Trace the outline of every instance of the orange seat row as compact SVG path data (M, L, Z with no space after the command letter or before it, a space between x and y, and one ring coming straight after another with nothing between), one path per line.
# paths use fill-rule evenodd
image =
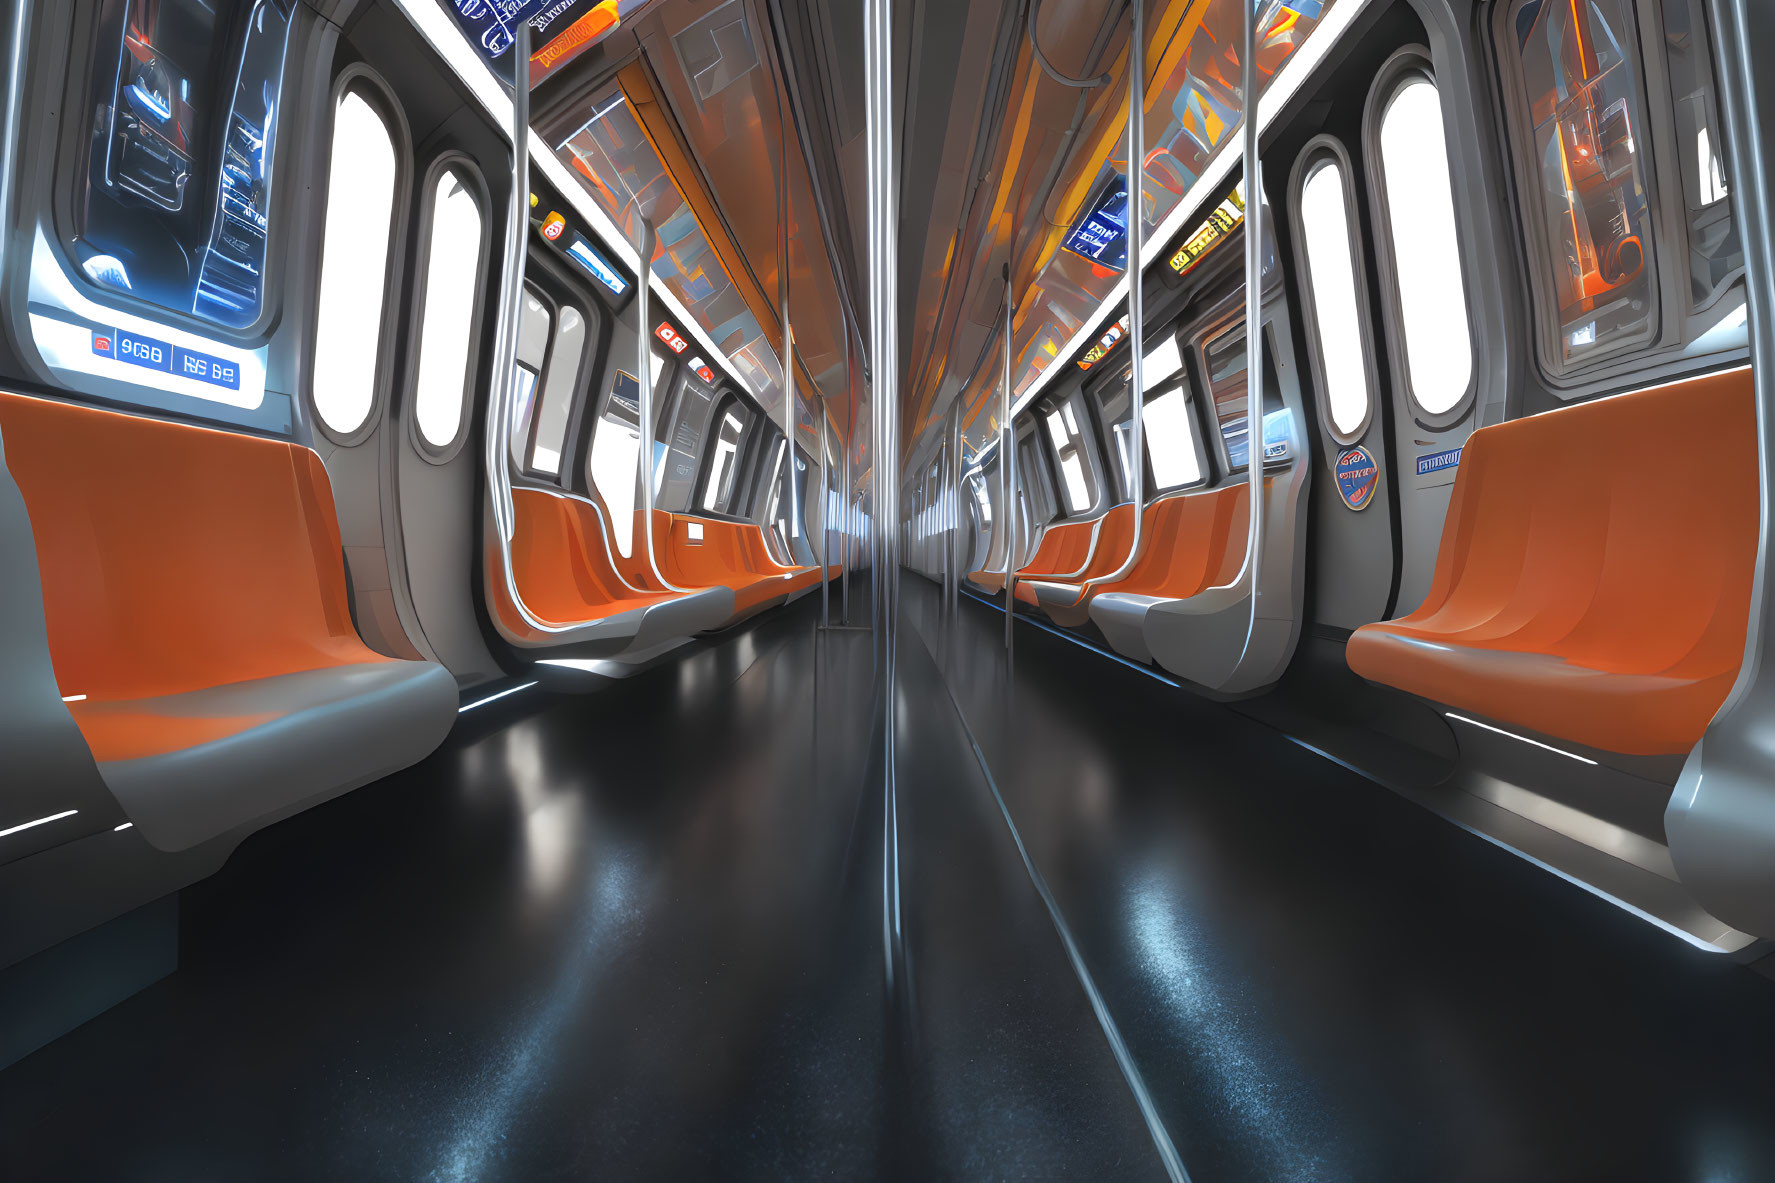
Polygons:
M1076 627L1090 619L1092 602L1102 593L1167 600L1190 598L1210 587L1232 582L1242 565L1248 530L1249 486L1242 482L1216 489L1170 495L1144 507L1138 553L1132 566L1120 579L1105 581L1126 563L1132 538L1133 505L1116 505L1097 521L1072 524L1075 533L1081 529L1095 531L1095 547L1082 567L1063 577L1020 572L1015 594L1019 601L1041 608L1055 623Z
M1743 659L1757 539L1759 494L1753 378L1746 368L1482 428L1465 445L1429 593L1421 606L1402 619L1363 626L1348 641L1347 661L1358 674L1452 708L1609 752L1637 755L1681 754L1690 751L1728 694Z
M719 628L786 600L819 580L819 568L784 568L770 557L761 528L754 524L655 511L652 521L655 575L641 530L646 514L637 512L634 540L626 557L609 544L601 508L588 500L554 490L514 487L513 579L531 615L549 627L541 630L522 618L501 579L493 578L499 556L488 549L489 601L501 631L511 642L528 647L595 642L612 651L642 649L670 638Z
M8 467L28 510L42 589L48 645L61 694L111 789L153 842L173 849L419 759L447 733L459 703L454 679L436 663L392 659L365 646L352 622L338 521L325 468L315 452L295 444L10 394L0 394L0 426ZM305 729L337 729L305 765L300 757Z
M1078 571L1089 560L1097 526L1095 521L1068 521L1052 525L1043 534L1029 563L1018 570L1017 579L1063 577ZM1003 589L1005 577L1001 571L977 571L969 575L970 581L989 591L995 592Z

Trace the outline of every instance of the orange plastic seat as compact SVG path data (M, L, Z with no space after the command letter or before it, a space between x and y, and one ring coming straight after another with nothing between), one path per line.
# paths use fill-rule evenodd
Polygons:
M1057 623L1071 627L1083 624L1089 617L1089 599L1104 585L1092 582L1114 573L1127 560L1133 536L1134 508L1131 502L1112 507L1103 517L1098 527L1095 546L1082 572L1067 578L1020 577L1015 597L1023 599L1025 588L1035 604Z
M1140 557L1123 580L1099 586L1101 591L1168 599L1188 599L1213 586L1225 585L1236 577L1243 563L1249 526L1249 484L1243 481L1216 489L1170 497L1155 502L1147 509Z
M366 647L351 621L340 534L326 471L316 453L296 444L9 394L0 394L0 436L30 519L56 680L108 786L151 844L175 850L320 800L419 760L440 742L454 720L458 699L454 678L436 662L394 660Z
M1463 454L1430 590L1422 606L1404 618L1358 628L1348 643L1347 662L1361 676L1466 712L1606 751L1637 755L1682 754L1693 748L1729 691L1740 668L1746 636L1760 505L1754 397L1751 372L1742 369L1514 421L1476 431Z
M489 603L502 636L521 647L572 645L597 648L604 655L642 651L714 626L731 613L731 599L723 592L679 593L635 588L614 567L605 543L603 519L592 503L558 491L519 487L513 489L514 526L511 547L513 580L531 616L546 627L539 627L519 613L502 578L496 578L498 556L490 547L487 565Z
M662 575L673 585L691 588L730 588L734 598L733 620L784 602L791 590L789 577L753 569L752 540L747 536L759 528L751 524L655 511L655 548Z
M1090 557L1092 541L1098 526L1097 519L1081 521L1067 521L1052 525L1043 533L1035 553L1028 564L1018 570L1018 579L1069 577L1081 569ZM976 571L967 577L978 586L990 592L1002 591L1005 580L1004 572L996 571ZM1034 605L1035 598L1030 594L1026 601ZM1019 600L1026 598L1021 594L1017 594Z
M1249 483L1243 480L1225 487L1164 497L1147 508L1139 559L1123 580L1096 585L1088 601L1089 615L1117 651L1143 661L1154 660L1148 629L1156 608L1162 617L1168 607L1200 596L1214 588L1228 588L1236 582L1245 561L1249 530ZM1266 477L1266 489L1274 485L1274 478Z

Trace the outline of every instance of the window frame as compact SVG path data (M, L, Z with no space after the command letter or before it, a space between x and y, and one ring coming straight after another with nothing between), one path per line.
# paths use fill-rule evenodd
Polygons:
M1569 366L1558 362L1558 303L1543 265L1551 256L1538 220L1525 216L1523 195L1536 190L1531 129L1523 126L1525 116L1512 97L1525 88L1520 55L1509 31L1518 3L1497 3L1485 38L1498 84L1494 109L1503 121L1502 143L1511 190L1509 216L1527 283L1535 363L1543 385L1560 402L1580 401L1640 380L1648 369L1660 368L1678 375L1715 367L1728 357L1747 355L1749 344L1693 354L1690 347L1715 325L1734 298L1748 299L1745 267L1728 272L1712 296L1697 305L1693 299L1692 232L1680 154L1688 149L1677 141L1674 93L1661 4L1645 0L1629 0L1637 42L1642 104L1648 192L1649 261L1658 269L1654 289L1659 305L1648 337ZM1717 35L1704 5L1694 5L1690 16L1698 17L1710 52L1702 55L1714 86L1711 114L1719 121L1719 82L1711 52ZM1718 146L1730 186L1738 184L1723 138ZM1729 195L1723 202L1744 251L1742 234Z
M326 217L333 200L330 184L321 186L324 191L313 212L318 233L313 256L312 282L307 285L305 307L309 312L304 341L300 405L316 431L338 447L357 447L370 438L382 424L391 400L396 349L386 347L398 337L403 295L398 281L405 271L414 171L411 132L403 110L386 81L366 64L352 63L338 73L330 89L321 153L329 178L339 109L348 93L358 92L384 122L395 158L395 175L391 203L388 248L371 401L362 422L349 432L340 432L325 421L315 400L315 376L320 319L320 290L325 264L324 254Z
M1374 424L1382 394L1367 268L1368 262L1360 219L1354 167L1348 150L1339 138L1324 132L1309 141L1297 157L1288 183L1290 227L1294 239L1297 281L1316 406L1322 431L1341 446L1352 446L1366 436ZM1314 284L1309 255L1303 207L1305 185L1326 162L1340 170L1345 207L1346 241L1350 252L1362 354L1365 365L1366 401L1363 417L1354 431L1339 430L1332 412Z
M1202 437L1196 386L1189 363L1192 344L1188 330L1179 322L1155 334L1147 351L1148 357L1168 339L1178 350L1178 368L1165 379L1149 388L1143 396L1143 446L1140 458L1141 474L1141 497L1143 501L1211 484L1213 475ZM1187 415L1192 428L1192 445L1198 473L1196 480L1161 487L1152 463L1150 435L1144 429L1144 411L1156 400L1177 390L1182 390ZM1130 353L1129 358L1117 358L1119 363L1086 387L1093 413L1102 432L1109 470L1106 480L1113 481L1121 470L1120 446L1116 438L1117 424L1111 421L1106 400L1125 388L1129 393L1131 406L1132 378ZM1114 504L1127 504L1128 500L1118 500Z
M568 461L571 457L573 416L587 386L586 372L593 364L599 341L597 311L588 308L582 300L567 300L549 292L552 318L544 366L537 379L521 471L528 478L565 487L569 477ZM555 472L539 469L534 463L545 401L556 373L564 314L570 310L580 318L581 345L567 394L566 420L562 429L561 463Z
M1653 237L1646 261L1656 269L1650 289L1658 304L1642 334L1570 365L1558 359L1559 305L1547 268L1558 259L1541 218L1530 214L1529 199L1542 187L1532 146L1533 131L1523 111L1526 85L1520 50L1509 30L1526 0L1505 0L1493 7L1492 50L1499 76L1497 106L1501 111L1506 168L1513 184L1511 218L1526 272L1536 364L1550 387L1571 386L1625 361L1659 353L1670 346L1673 298L1688 306L1684 292L1672 290L1673 252L1670 248L1665 149L1674 132L1668 128L1668 110L1651 101L1655 85L1668 94L1667 72L1649 70L1654 54L1646 40L1641 7L1633 0L1622 0L1632 12L1636 59L1629 64L1639 72L1637 125L1648 130L1638 138L1648 188L1646 225ZM1686 259L1679 264L1686 280Z
M549 476L531 468L529 461L534 451L537 424L540 418L541 401L554 365L561 304L554 293L527 275L523 287L523 296L532 296L544 307L549 318L543 357L537 368L529 410L529 418L523 434L523 442L518 455L513 456L511 423L501 424L507 461L516 473L528 479L548 482ZM521 359L513 356L514 368L525 365ZM520 307L520 342L523 312ZM504 380L504 376L495 374L495 380Z
M1382 314L1386 327L1388 365L1405 406L1414 421L1428 431L1441 432L1456 426L1473 413L1482 376L1480 341L1476 328L1470 261L1465 243L1459 232L1460 209L1456 206L1455 254L1463 266L1462 291L1471 363L1467 388L1448 410L1437 413L1423 407L1412 384L1397 269L1392 239L1392 220L1386 173L1380 150L1381 127L1387 112L1402 90L1419 77L1435 88L1442 111L1445 149L1448 142L1448 110L1427 48L1413 44L1394 53L1377 72L1366 97L1362 116L1364 171L1372 223L1376 268L1382 288ZM1457 192L1452 171L1448 179L1451 197Z
M78 160L91 144L96 41L101 29L96 5L91 11L77 11L70 24L62 87L58 96L65 118L59 120L49 147L40 159L22 141L13 167L23 168L41 159L47 175L40 190L30 178L15 183L16 201L22 204L41 192L47 205L45 236L52 254L78 293L98 305L247 350L265 345L286 313L302 303L288 298L312 254L301 247L303 224L313 211L298 194L299 182L278 182L268 221L284 229L269 232L264 267L265 287L258 316L251 324L233 327L207 320L190 311L164 307L126 291L103 286L90 279L69 251L77 204L76 179L84 175L84 165L65 169L62 162ZM300 2L292 7L277 101L280 119L292 120L279 130L271 164L278 177L311 163L310 148L317 139L325 156L330 157L332 118L329 110L300 109L306 81L291 61L313 35L314 14ZM295 433L299 413L293 407L291 427L268 432L283 438ZM361 62L352 67L381 80ZM206 411L191 411L191 416L206 418Z
M413 278L406 356L410 359L403 398L411 443L416 451L431 464L445 465L457 456L466 445L475 408L475 396L481 385L482 356L492 247L492 202L485 180L473 158L457 149L438 154L424 172L416 191L421 203L415 224ZM418 423L418 386L424 317L430 279L431 237L437 203L434 196L440 177L454 169L482 209L482 242L478 255L470 324L470 339L463 381L464 386L457 428L452 442L441 447L427 440Z
M1103 442L1100 438L1093 440L1100 427L1090 400L1085 399L1082 384L1043 400L1034 410L1038 431L1037 448L1045 453L1051 466L1052 491L1058 516L1070 520L1088 520L1106 511L1105 498L1111 491L1105 458L1099 454ZM1056 413L1065 421L1070 410L1072 420L1067 424L1076 434L1072 448L1077 453L1085 483L1086 502L1077 509L1072 508L1065 490L1064 459L1048 425L1049 416Z
M692 486L689 512L697 516L734 517L732 506L743 490L744 463L757 414L750 404L731 388L718 385L711 413L700 441L696 477ZM719 504L713 510L703 505L713 473L714 458L718 449L720 430L729 414L740 419L740 428L729 470L733 477L726 498L717 498Z

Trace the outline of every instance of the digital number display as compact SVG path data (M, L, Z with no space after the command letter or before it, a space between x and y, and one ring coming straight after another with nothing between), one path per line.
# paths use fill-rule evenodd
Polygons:
M106 330L93 333L91 350L96 356L106 357L165 373L233 390L240 390L240 367L236 362L216 357L122 330Z

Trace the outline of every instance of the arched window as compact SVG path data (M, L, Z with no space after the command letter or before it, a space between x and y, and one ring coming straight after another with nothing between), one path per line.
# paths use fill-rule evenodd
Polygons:
M397 183L399 174L394 140L385 117L358 87L347 87L336 104L328 183L327 215L324 228L311 388L313 405L322 425L335 436L348 437L362 429L372 413L376 392Z
M1403 344L1406 387L1414 406L1431 419L1443 419L1458 412L1474 385L1474 360L1463 265L1459 249L1441 103L1435 83L1421 68L1403 71L1386 93L1375 128L1374 147L1383 217L1379 219L1396 288L1394 313Z
M439 171L429 197L425 282L419 332L414 402L417 431L424 444L440 453L452 448L461 437L467 418L470 356L480 292L484 238L484 218L481 203L467 176L456 166Z
M1342 443L1353 443L1368 427L1375 401L1365 297L1361 283L1362 263L1353 219L1349 170L1341 151L1327 139L1324 147L1308 149L1296 174L1296 227L1303 246L1301 266L1323 412L1332 435Z

